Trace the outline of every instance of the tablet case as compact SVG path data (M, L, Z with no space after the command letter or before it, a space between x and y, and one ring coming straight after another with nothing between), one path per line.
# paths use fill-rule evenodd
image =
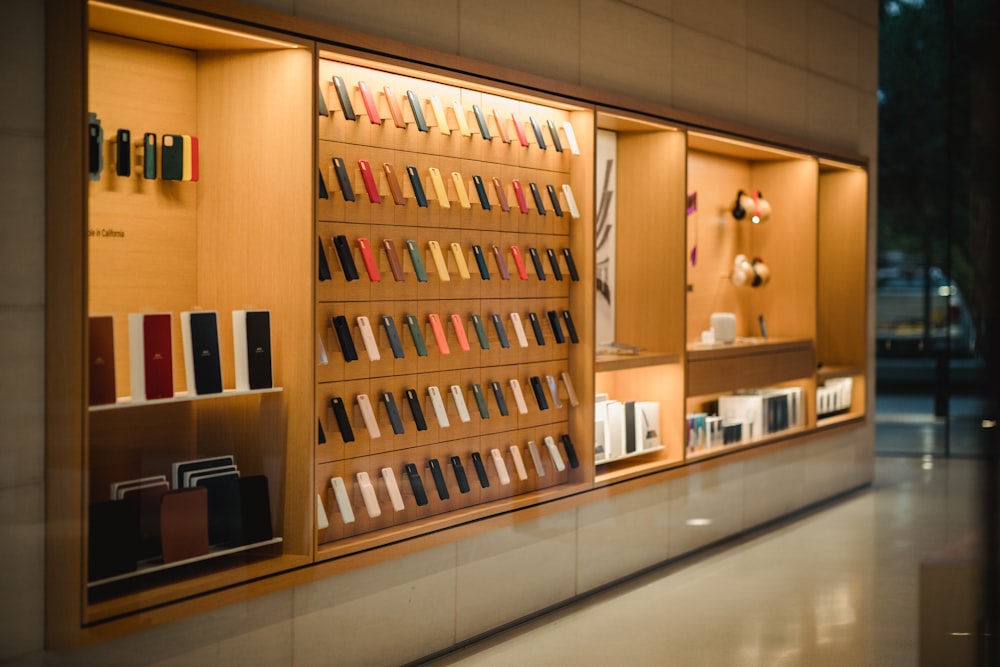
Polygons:
M111 500L91 504L88 509L88 582L96 581L136 570L139 559L139 514L137 504L129 502Z
M170 491L163 495L160 511L160 519L163 562L167 564L209 554L208 501L208 493L205 487Z
M173 369L171 335L171 314L167 313L158 314L129 314L130 372L132 397L134 401L161 399L173 397Z
M181 312L183 342L188 391L198 395L214 394L223 392L217 314L211 311L203 312Z
M271 339L270 334L270 310L236 310L232 312L233 322L236 380L236 388L242 390L260 389L273 387Z

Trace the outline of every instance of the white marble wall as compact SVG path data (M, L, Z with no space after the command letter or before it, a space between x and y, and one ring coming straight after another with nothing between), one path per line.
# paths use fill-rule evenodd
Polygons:
M4 0L0 5L0 225L0 545L0 599L5 612L0 628L0 663L49 664L269 664L398 664L446 647L504 623L871 478L872 435L822 442L713 470L567 512L530 521L402 559L233 606L82 651L59 655L43 652L44 378L44 59L43 4L37 0ZM478 0L425 0L417 4L385 0L251 0L255 4L571 82L623 93L876 158L877 138L877 4L876 0L509 0L500 4ZM689 526L688 518L711 518L707 526ZM374 634L376 620L388 631Z

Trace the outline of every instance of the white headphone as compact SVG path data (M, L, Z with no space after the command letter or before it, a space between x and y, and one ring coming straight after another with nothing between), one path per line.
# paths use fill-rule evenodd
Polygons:
M765 285L769 282L771 274L769 269L762 259L758 258L749 259L746 255L740 254L735 257L731 279L734 285L739 286L760 287Z

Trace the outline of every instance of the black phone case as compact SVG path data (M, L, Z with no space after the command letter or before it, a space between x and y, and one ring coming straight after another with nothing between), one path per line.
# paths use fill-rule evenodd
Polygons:
M566 324L567 330L571 343L575 344L579 344L579 338L571 314L569 310L563 310L562 313L563 318Z
M572 281L579 281L580 279L570 248L563 248L563 254L566 261L567 267Z
M552 120L546 120L550 132L554 149L558 152L562 152L563 149L559 135L558 130L555 124Z
M542 133L541 128L537 120L533 116L529 116L529 120L536 138L539 147L543 150L547 150L547 144Z
M557 344L561 344L565 343L565 338L559 319L558 313L554 310L547 311L547 316L552 329L554 338Z
M483 182L481 176L477 175L473 175L473 180L482 209L486 211L491 210L491 205Z
M422 506L428 504L428 499L418 470L416 465L412 463L408 463L405 467L405 471L412 489L417 505Z
M317 110L319 116L329 117L329 111L322 88L319 88L317 92Z
M157 134L148 132L144 134L143 143L144 147L143 162L143 175L145 179L156 179L157 175Z
M539 214L543 216L547 214L539 188L535 182L530 182L529 187L536 207Z
M129 177L131 174L131 134L129 129L118 129L116 137L116 174L121 177Z
M464 494L470 492L470 488L466 474L460 458L459 456L451 456L450 461L460 492Z
M439 499L443 501L450 499L450 495L439 461L435 458L431 458L428 463Z
M415 198L419 207L428 207L428 202L419 173L415 166L407 166L406 170L411 183Z
M164 135L161 144L161 178L164 180L173 180L180 181L183 177L183 163L184 159L183 146L183 139L182 135Z
M323 430L322 422L318 420L318 445L326 444L327 441L324 429Z
M427 426L422 409L419 397L414 389L406 389L406 396L410 409L412 415L418 431L427 431Z
M403 423L395 401L394 396L391 392L383 392L382 399L387 412L393 433L399 435L404 433Z
M482 488L487 488L491 485L484 465L481 457L478 452L473 452L471 456L480 484Z
M332 275L330 270L329 265L323 245L322 239L318 236L318 277L319 281L327 281L332 279Z
M481 246L475 243L472 247L474 256L482 279L485 280L490 280L491 276Z
M510 348L509 340L503 324L501 316L498 314L493 314L491 317L500 343L502 348L506 349Z
M90 180L98 180L103 167L103 129L99 121L91 120L88 125L88 169ZM95 116L91 114L92 118Z
M333 80L342 111L343 111L346 120L356 121L357 117L352 105L349 92L343 78L339 76L333 76Z
M342 194L345 201L355 202L355 196L346 166L342 158L333 156L332 160Z
M554 212L557 217L563 217L563 211L556 191L554 186L549 183L546 187Z
M354 281L359 279L359 274L355 263L353 257L350 245L345 235L339 235L334 237L334 244L346 281Z
M400 359L404 357L404 351L395 324L394 319L387 314L382 317L382 322L386 332L394 358Z
M544 281L547 279L542 262L541 263L540 255L535 247L528 248L529 255L532 261L538 281Z
M341 315L332 317L334 327L337 334L345 362L350 362L358 360L357 352L351 335L350 326L345 317Z
M422 132L429 132L429 128L426 122L421 105L420 99L413 90L407 90L406 95L411 107L412 112L419 131Z
M569 464L571 468L579 468L579 462L575 448L568 434L563 434L561 438L567 457Z
M355 441L355 436L342 398L333 396L330 400L330 405L334 413L342 438L345 443Z
M563 275L558 262L558 257L553 249L549 248L546 251L553 274L556 281L563 281Z
M529 312L527 315L535 337L536 343L540 346L546 345L546 344L539 321L535 312Z
M541 379L537 376L532 376L530 379L530 383L540 410L544 411L549 408L548 402L545 396Z
M320 199L329 199L329 195L327 187L322 172L322 170L318 170L318 195Z
M497 404L500 415L504 417L509 416L509 412L501 384L497 381L492 381L491 386L495 400Z

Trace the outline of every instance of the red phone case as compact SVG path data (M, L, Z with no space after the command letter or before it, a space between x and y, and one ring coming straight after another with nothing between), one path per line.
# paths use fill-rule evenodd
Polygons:
M428 316L439 350L442 355L450 354L450 349L440 320L438 315L434 313L428 314Z
M378 192L371 166L367 160L361 159L358 162L369 199L371 203L381 204L381 198Z
M454 328L459 345L462 351L466 352L470 351L470 346L461 317L457 314L452 314L450 318Z
M516 113L512 113L512 121L520 144L524 147L528 147L528 141L523 126Z
M195 182L199 180L199 142L198 137L191 135L191 181Z
M369 121L373 124L377 125L381 125L381 119L379 111L371 91L367 83L363 81L358 81L359 88Z
M360 236L357 240L357 244L361 252L363 261L371 282L381 282L381 277L368 239Z
M512 179L512 184L515 196L521 213L526 214L528 213L528 209L520 179Z
M528 277L522 255L517 245L511 245L511 251L519 277L523 280L527 280Z

